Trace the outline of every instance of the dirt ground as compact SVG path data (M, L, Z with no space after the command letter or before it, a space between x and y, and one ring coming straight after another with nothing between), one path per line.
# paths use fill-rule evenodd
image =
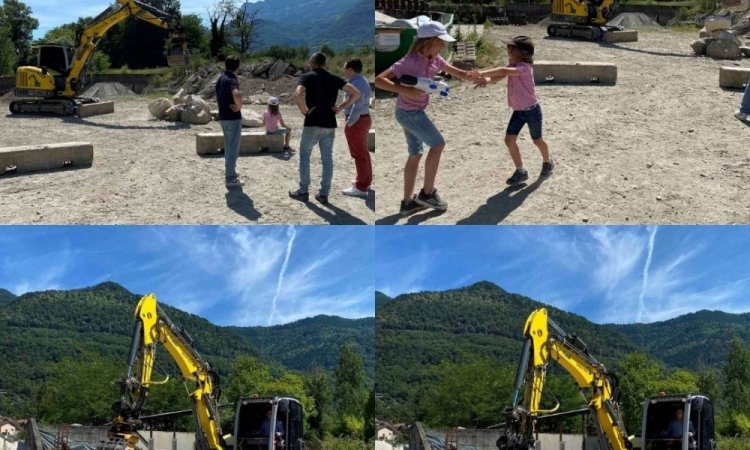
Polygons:
M401 220L397 215L403 187L403 168L407 155L403 133L393 117L395 98L378 100L374 113L378 118L378 157L374 171L381 189L376 223L477 224L513 223L544 224L698 223L705 224L750 223L750 128L733 117L743 92L721 89L718 84L719 66L737 63L692 56L690 42L697 38L697 32L640 30L638 42L613 45L547 38L545 29L534 25L522 27L494 27L485 30L485 36L499 43L499 39L521 34L532 36L537 46L536 60L615 62L619 68L617 86L536 86L544 113L544 133L556 165L554 174L546 180L536 179L542 166L539 153L532 143L525 128L518 141L530 176L528 184L508 189L504 181L515 169L503 143L504 131L511 113L506 103L506 82L475 91L469 84L453 80L449 99L435 99L427 111L446 138L447 146L442 158L436 186L449 205L447 212L422 212ZM421 187L424 159L416 189ZM750 59L738 64L750 68Z
M324 206L313 199L307 204L290 199L287 192L298 187L298 155L278 153L240 156L237 168L246 184L242 189L224 187L224 157L201 157L196 152L195 133L222 131L218 122L197 126L158 121L149 116L146 98L116 100L115 113L83 119L75 118L12 116L8 114L8 100L0 100L0 147L82 141L94 143L94 166L87 168L0 176L0 223L15 224L37 223L52 224L236 224L249 223L272 224L372 224L375 219L374 191L367 200L342 196L341 191L349 185L355 173L342 128L337 131L334 149L334 175L329 206ZM293 128L291 148L298 148L303 118L295 106L282 106L285 122ZM318 191L321 170L320 155L316 146L311 161L311 195ZM264 106L253 106L253 110L261 114Z

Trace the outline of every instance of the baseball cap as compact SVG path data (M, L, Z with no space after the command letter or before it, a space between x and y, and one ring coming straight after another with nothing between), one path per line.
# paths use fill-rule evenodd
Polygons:
M434 21L430 21L419 26L417 33L417 38L421 38L438 37L442 40L448 42L455 42L455 39L449 35L444 25L438 22Z
M268 101L268 105L276 106L279 105L279 101L278 98L274 97L270 97Z
M533 42L530 37L521 35L514 37L510 40L502 40L506 45L515 46L521 50L526 52L530 55L534 55L534 46Z

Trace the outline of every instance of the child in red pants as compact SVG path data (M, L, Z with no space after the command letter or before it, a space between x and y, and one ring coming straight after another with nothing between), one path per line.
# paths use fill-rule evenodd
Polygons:
M369 82L361 75L362 69L362 61L356 58L352 58L345 63L344 74L349 83L355 87L362 94L355 103L345 110L347 120L345 128L345 134L351 155L355 162L357 176L350 187L341 192L345 195L363 198L368 198L368 191L372 182L372 166L367 143L367 136L372 123L369 113L369 100L371 96L371 90Z

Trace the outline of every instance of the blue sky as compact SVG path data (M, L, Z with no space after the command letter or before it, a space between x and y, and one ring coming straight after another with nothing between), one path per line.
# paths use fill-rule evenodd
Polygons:
M70 289L86 287L106 281L115 281L136 294L155 293L159 301L206 318L215 324L249 326L285 323L320 314L356 318L374 315L374 297L372 257L372 230L368 227L265 227L178 227L156 226L147 227L3 226L0 230L0 286L17 294L50 289Z
M510 226L488 227L435 227L410 228L376 227L375 288L391 296L409 292L452 289L483 280L491 281L505 289L583 316L598 323L624 323L660 321L703 309L719 310L736 313L750 311L750 227L730 226L594 227L585 226L572 227Z
M78 17L94 17L106 9L114 0L21 0L33 10L33 16L39 20L39 28L34 31L34 39L40 39L50 29L63 24L77 21ZM207 8L214 6L214 0L181 0L181 11L183 15L192 14L197 14L207 20Z

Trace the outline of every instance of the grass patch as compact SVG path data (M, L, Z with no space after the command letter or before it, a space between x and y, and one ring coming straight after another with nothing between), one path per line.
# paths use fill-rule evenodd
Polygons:
M456 36L457 41L472 42L475 44L476 54L476 64L477 68L486 68L499 66L505 64L502 60L506 55L505 49L498 46L483 36L480 36L478 32L474 29L465 36L462 36L460 32Z
M172 70L168 67L153 68L137 69L131 69L126 66L119 68L112 68L104 70L99 74L110 75L161 75L166 73Z
M734 437L730 438L726 437L723 437L718 440L717 445L717 450L750 450L750 439L746 438Z
M373 442L368 443L363 441L346 438L340 438L330 437L323 440L315 439L309 440L305 442L305 450L371 450L374 446ZM731 450L735 449L727 449Z

